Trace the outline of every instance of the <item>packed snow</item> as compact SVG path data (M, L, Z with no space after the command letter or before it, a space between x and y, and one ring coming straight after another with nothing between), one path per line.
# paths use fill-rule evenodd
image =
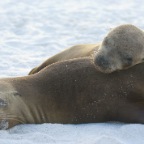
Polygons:
M103 38L110 29L118 25L123 24L130 23L144 29L144 19L143 15L144 11L144 0L122 0L118 1L112 0L1 0L0 3L0 74L1 78L6 77L14 77L27 75L29 71L49 57L59 52L65 48L78 44L89 43L96 43L102 40ZM140 124L126 124L114 122L108 123L84 124L77 125L47 124L38 124L40 125L32 124L28 124L16 126L8 130L4 130L0 131L0 144L45 144L43 143L52 144L78 144L76 143L88 144L140 144L144 143L144 125Z

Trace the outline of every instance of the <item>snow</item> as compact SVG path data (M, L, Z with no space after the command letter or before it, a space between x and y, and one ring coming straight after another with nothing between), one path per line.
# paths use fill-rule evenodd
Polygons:
M49 57L70 46L85 43L95 43L101 41L109 30L114 27L121 24L130 23L144 29L144 20L143 16L144 10L144 0L122 0L118 1L112 0L1 0L0 3L0 77L11 77L27 75L29 71ZM140 144L144 143L144 126L141 124L127 124L113 122L109 123L84 124L76 125L66 125L58 124L22 125L16 126L8 130L4 130L0 131L0 144L45 144L43 143L52 144L74 144L78 143L87 144Z

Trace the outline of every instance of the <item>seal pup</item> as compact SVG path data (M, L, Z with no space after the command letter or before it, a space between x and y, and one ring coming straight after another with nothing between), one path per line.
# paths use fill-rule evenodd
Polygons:
M1 79L0 82L0 129L6 129L18 124L27 123L33 123L37 124L44 123L58 123L69 124L92 123L97 122L116 121L132 123L144 123L144 91L143 87L144 83L144 63L134 66L124 71L117 71L110 74L106 74L102 73L96 69L92 59L88 58L81 58L55 63L45 68L38 73L24 77L10 78Z
M126 69L144 61L144 32L140 29L133 25L129 24L125 25L121 25L115 28L110 32L107 35L104 39L102 43L99 48L97 53L95 53L94 58L94 62L97 68L102 72L106 73L110 73L114 71Z
M72 59L76 58L85 57L90 57L95 53L93 52L97 51L100 45L100 43L96 43L98 44L84 44L73 46L69 48L68 48L61 52L49 58L41 64L38 66L32 69L29 73L29 75L34 74L38 72L47 66L52 64L56 62Z
M144 32L135 26L130 24L126 24L128 25L121 25L113 29L106 36L102 42L102 43L95 44L77 45L63 51L57 54L43 62L40 66L34 68L30 71L29 75L32 74L39 72L40 70L53 63L60 61L68 60L70 59L84 57L94 57L94 62L98 70L104 73L110 73L118 70L122 70L133 66L144 61Z

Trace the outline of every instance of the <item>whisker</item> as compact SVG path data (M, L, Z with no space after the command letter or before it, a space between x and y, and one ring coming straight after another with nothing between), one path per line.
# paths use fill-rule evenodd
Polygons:
M20 120L24 118L23 117L12 115L14 114L4 113L0 113L0 119L6 119L11 120L15 120L19 122L24 124L25 122L22 120Z
M3 117L1 118L0 119L2 120L6 119L7 120L14 120L19 122L23 124L25 124L25 122L21 120L17 119L16 119L13 117L6 117L8 118Z

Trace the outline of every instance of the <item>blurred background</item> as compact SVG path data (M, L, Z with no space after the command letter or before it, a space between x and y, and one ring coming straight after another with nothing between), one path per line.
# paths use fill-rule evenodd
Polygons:
M0 75L1 77L26 75L32 68L40 64L46 59L64 49L77 44L96 43L102 40L107 33L108 33L110 29L121 24L125 24L130 23L135 25L140 28L144 29L144 0L118 0L120 1L112 0L4 0L0 2Z

